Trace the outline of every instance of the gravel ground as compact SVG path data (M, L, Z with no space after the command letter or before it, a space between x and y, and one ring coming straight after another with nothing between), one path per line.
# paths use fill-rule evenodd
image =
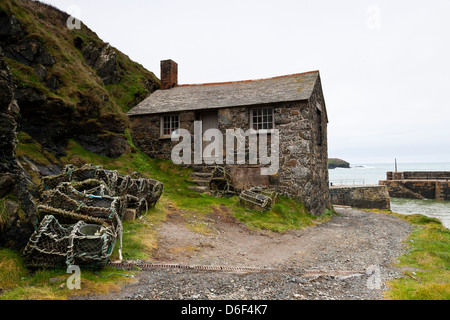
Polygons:
M338 209L339 215L324 223L302 230L297 230L286 233L256 232L249 229L228 215L225 211L219 212L208 222L214 231L207 235L192 232L186 225L186 220L175 212L170 217L160 228L159 250L153 262L192 265L214 265L268 267L276 270L260 272L247 272L213 271L177 269L156 269L138 272L134 283L124 286L120 292L108 295L84 297L88 299L157 300L244 300L248 299L293 300L375 300L383 299L383 292L386 288L385 281L400 276L399 270L393 266L397 257L404 252L404 241L411 231L411 225L393 216L349 209Z

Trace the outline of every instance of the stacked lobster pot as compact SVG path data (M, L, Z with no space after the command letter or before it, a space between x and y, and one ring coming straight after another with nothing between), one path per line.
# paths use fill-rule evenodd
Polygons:
M130 175L130 184L127 190L127 194L128 208L131 208L135 210L140 214L142 211L146 211L150 208L154 207L159 199L162 193L163 189L163 184L157 180L144 178L143 176L136 172Z
M41 188L41 198L38 207L40 222L24 250L25 260L29 267L51 267L74 264L89 267L103 267L108 263L117 239L119 239L119 259L122 260L122 220L127 210L132 209L140 216L143 211L152 208L157 202L163 191L163 185L159 181L136 176L120 175L117 171L104 169L100 166L88 164L80 168L70 165L65 167L60 175L43 177Z

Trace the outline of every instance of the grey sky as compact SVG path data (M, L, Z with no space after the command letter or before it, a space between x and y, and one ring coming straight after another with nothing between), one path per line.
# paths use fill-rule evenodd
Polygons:
M230 0L226 1L202 0L179 1L165 0L79 0L44 0L49 3L78 17L104 40L159 76L159 61L165 59L173 59L178 63L179 83L199 83L255 79L316 70L320 70L329 120L328 132L329 156L342 158L352 163L391 162L396 158L401 162L450 162L450 112L448 96L450 89L450 0L416 1L338 1L286 0L268 1Z

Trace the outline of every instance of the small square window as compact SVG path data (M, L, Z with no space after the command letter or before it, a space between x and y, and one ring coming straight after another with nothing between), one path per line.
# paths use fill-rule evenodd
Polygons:
M253 129L258 130L263 129L267 129L269 130L274 128L273 119L273 108L262 108L258 109L252 109L252 116L251 114L252 123L251 125Z
M164 137L170 137L173 132L178 129L179 129L179 116L177 115L170 115L168 116L162 116L161 123L162 123L161 128L161 136Z

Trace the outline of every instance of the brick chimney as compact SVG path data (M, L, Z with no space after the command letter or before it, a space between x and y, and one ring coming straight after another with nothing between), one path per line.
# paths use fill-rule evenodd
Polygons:
M161 67L161 89L169 89L175 87L178 83L178 79L177 75L178 71L178 67L177 63L171 60L162 60L160 65Z

